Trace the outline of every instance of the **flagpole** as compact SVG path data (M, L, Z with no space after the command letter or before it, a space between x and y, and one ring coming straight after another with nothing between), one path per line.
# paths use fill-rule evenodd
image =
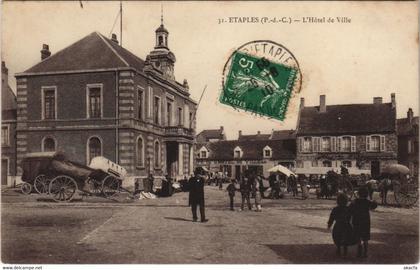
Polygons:
M122 1L120 1L120 42L121 48L123 43L122 36L122 19L123 15L122 6Z
M195 112L194 113L193 119L191 119L190 127L191 125L192 127L192 124L194 121L196 117L198 109L198 107L201 101L207 87L207 86L206 84L203 90L199 100L197 104L197 108Z

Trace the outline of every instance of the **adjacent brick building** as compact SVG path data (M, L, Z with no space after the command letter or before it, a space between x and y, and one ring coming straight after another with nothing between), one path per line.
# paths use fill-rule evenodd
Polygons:
M143 178L150 173L159 178L167 174L177 179L192 173L196 102L190 98L189 87L185 79L182 84L175 80L174 71L175 55L168 49L168 32L162 24L156 31L156 45L153 51L143 60L119 45L114 34L111 40L96 31L51 56L48 45L44 44L41 53L42 61L22 73L16 74L17 84L18 119L17 134L17 165L18 167L25 153L43 151L62 151L71 159L87 165L94 156L102 155L128 169L130 179Z
M16 134L17 106L16 97L14 93L10 87L8 83L8 69L6 66L5 62L2 61L2 128L1 139L2 155L1 160L2 164L1 171L1 186L15 186L16 166Z
M269 174L267 170L279 164L293 169L295 165L296 151L296 141L294 131L273 131L272 134L262 134L259 132L254 135L244 135L239 131L238 140L223 140L210 142L203 144L197 146L196 158L197 166L205 166L212 172L222 172L233 178L239 179L245 170L252 170L267 177Z
M410 170L410 175L417 179L418 179L419 165L419 117L414 117L411 107L407 112L407 118L402 118L397 120L398 147L398 161L399 163L407 166Z
M372 104L326 105L326 99L325 95L320 96L320 106L304 107L304 99L302 98L299 112L297 130L297 172L303 173L318 170L316 168L337 169L342 165L348 168L350 173L369 173L374 177L378 176L383 168L389 164L397 163L397 157L398 143L396 125L396 105L395 94L391 94L391 103L383 103L381 97L375 97Z

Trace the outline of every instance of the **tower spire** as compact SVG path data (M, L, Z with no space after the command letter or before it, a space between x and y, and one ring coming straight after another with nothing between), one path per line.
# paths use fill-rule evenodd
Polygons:
M163 4L161 4L161 25L163 25Z

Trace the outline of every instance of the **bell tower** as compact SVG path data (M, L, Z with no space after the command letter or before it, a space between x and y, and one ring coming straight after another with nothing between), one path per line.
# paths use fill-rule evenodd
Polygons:
M176 60L175 56L170 50L168 46L168 39L169 31L164 27L163 20L163 10L161 16L161 25L157 28L155 32L156 38L156 43L154 49L148 56L150 62L154 67L162 72L163 76L171 79L175 81L174 72L174 64Z

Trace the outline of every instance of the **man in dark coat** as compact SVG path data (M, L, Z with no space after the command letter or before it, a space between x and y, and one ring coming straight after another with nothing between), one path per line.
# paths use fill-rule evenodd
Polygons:
M197 167L194 172L194 176L190 178L188 183L189 189L189 206L191 206L192 213L193 217L193 222L196 222L198 220L197 215L197 206L199 206L201 219L201 222L206 222L209 220L205 218L204 192L205 176L205 172L203 168Z

